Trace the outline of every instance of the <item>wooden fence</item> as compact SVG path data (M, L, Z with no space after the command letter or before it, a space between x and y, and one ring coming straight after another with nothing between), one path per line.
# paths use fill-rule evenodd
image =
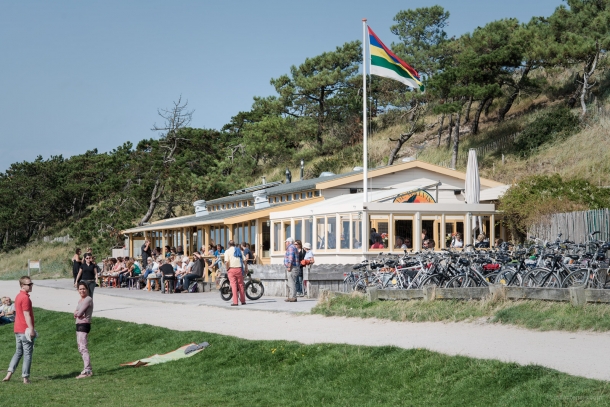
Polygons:
M533 288L492 285L487 287L447 288L432 286L425 287L424 289L402 290L367 288L366 296L368 301L387 300L419 300L430 301L447 299L476 300L494 297L500 299L508 299L517 300L528 299L570 302L576 306L583 305L588 302L595 303L610 303L610 290L598 289L586 289L582 287L558 288ZM324 292L322 296L349 295L344 293Z
M601 209L599 210L594 210L554 214L546 216L540 223L531 226L528 231L529 235L538 238L549 241L555 241L559 233L562 233L562 240L568 239L578 243L585 243L590 241L589 234L596 231L602 232L594 237L598 240L610 241L610 209Z

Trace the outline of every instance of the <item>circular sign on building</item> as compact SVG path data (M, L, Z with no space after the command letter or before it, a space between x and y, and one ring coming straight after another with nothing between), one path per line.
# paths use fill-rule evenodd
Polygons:
M436 203L435 199L427 192L423 190L416 190L418 191L413 191L405 193L399 195L394 199L393 203Z

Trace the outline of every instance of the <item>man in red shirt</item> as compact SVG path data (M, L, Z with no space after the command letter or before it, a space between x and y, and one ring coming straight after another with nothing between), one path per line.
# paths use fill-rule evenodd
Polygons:
M21 290L15 300L15 314L14 331L16 339L16 351L10 363L7 374L3 381L9 381L23 355L24 359L22 366L22 376L24 384L29 384L30 369L33 350L33 344L36 333L34 326L34 315L32 305L29 294L32 290L33 283L29 277L24 276L19 279ZM30 339L26 338L26 331L29 335Z

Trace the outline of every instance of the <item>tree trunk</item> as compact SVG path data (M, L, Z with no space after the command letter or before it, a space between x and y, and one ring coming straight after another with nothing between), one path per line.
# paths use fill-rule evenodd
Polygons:
M527 65L524 70L521 77L516 85L513 89L512 93L507 100L504 106L499 110L498 115L498 122L502 122L505 118L505 116L511 108L518 95L524 80L528 75L531 69L531 65Z
M474 120L472 125L472 129L471 133L474 135L478 134L478 128L481 112L482 114L483 109L487 102L490 97L489 97L480 101L479 105L475 113Z
M447 141L447 148L450 148L453 129L454 123L453 118L453 114L450 114L449 117L449 125Z
M163 190L163 185L162 187L160 180L160 176L156 181L153 189L149 203L149 207L147 212L141 220L138 225L141 226L145 223L149 221L153 214Z
M493 98L490 98L487 103L485 107L484 108L484 114L486 118L487 118L489 114L489 110L493 102Z
M390 139L391 141L395 141L396 143L393 149L391 150L388 161L388 166L392 165L394 161L396 156L400 150L403 144L411 138L412 134L401 134L399 138L395 140Z
M318 127L316 136L316 140L318 144L318 145L322 146L323 142L322 137L323 130L324 112L324 100L325 94L324 89L322 89L320 98L319 103L319 108Z
M465 115L464 124L468 123L470 120L470 114L471 106L473 102L473 98L472 95L469 99L466 109Z
M456 121L454 138L452 155L451 164L451 168L455 169L457 164L458 155L459 149L459 136L460 116L460 112L457 112L456 117Z
M440 124L438 132L438 147L440 147L441 143L442 131L444 122L445 114L446 113L442 113L440 121Z

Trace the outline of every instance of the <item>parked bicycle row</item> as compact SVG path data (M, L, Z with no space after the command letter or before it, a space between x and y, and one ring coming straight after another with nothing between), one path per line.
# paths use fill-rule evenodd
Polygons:
M474 287L495 284L509 286L565 288L576 286L600 289L606 288L608 268L607 253L610 248L610 243L595 239L598 232L592 232L588 243L578 244L568 240L561 240L561 233L554 243L544 242L532 237L528 246L514 246L506 242L502 243L497 250L479 250L471 245L467 246L465 251L453 251L406 253L401 256L380 253L378 257L372 260L366 260L354 266L353 271L344 274L344 290L365 292L369 286L381 289L420 289L427 286L448 287Z

